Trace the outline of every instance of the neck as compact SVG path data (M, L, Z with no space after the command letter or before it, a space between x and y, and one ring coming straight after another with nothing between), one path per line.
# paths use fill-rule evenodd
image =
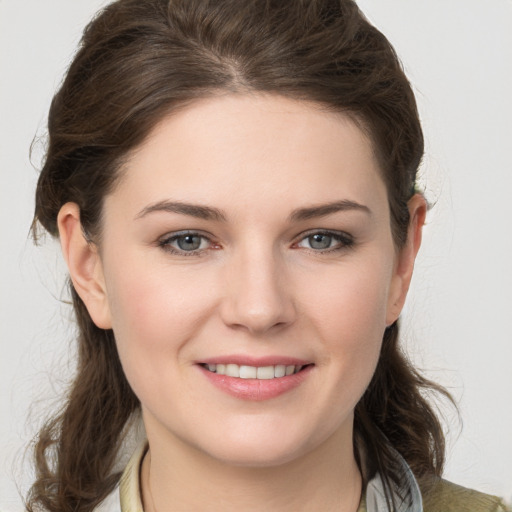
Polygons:
M362 481L354 456L351 435L349 440L343 432L337 432L312 452L286 463L269 467L246 467L234 466L215 459L204 453L180 443L165 444L152 439L148 432L150 450L144 460L141 473L141 485L145 512L173 512L177 510L207 510L211 512L227 512L243 510L247 512L270 510L277 512L316 511L356 512L360 501Z

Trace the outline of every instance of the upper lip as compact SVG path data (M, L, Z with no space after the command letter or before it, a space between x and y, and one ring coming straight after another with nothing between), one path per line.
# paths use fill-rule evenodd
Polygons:
M276 355L272 355L256 357L246 355L234 354L232 355L223 355L202 359L197 361L197 364L236 364L239 366L245 366L260 367L282 365L286 365L304 366L312 363L311 361L293 357Z

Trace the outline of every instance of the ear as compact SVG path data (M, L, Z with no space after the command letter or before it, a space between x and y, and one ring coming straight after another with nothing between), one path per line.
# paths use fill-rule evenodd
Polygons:
M84 303L93 321L100 329L111 329L111 320L102 265L97 245L85 238L80 219L80 209L76 203L66 203L60 210L57 220L62 252L68 267L71 280L76 291Z
M410 284L413 272L415 260L421 244L422 234L422 230L425 220L427 209L427 204L425 198L420 194L415 194L409 201L408 206L410 218L407 234L407 239L405 245L398 250L389 294L386 321L386 325L389 326L397 320L405 302L406 297Z

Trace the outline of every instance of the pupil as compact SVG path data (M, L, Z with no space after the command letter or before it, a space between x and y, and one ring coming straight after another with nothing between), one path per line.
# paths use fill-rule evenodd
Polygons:
M331 241L331 237L327 235L320 234L316 234L310 237L310 244L312 248L319 249L326 249L330 247Z
M185 235L177 240L179 248L183 250L195 250L199 248L200 247L201 239L199 236L193 235Z

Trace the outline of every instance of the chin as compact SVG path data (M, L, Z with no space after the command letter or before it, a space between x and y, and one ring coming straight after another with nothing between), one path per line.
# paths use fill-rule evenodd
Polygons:
M266 468L277 467L283 465L299 458L304 452L292 446L269 446L260 444L256 445L242 445L233 443L228 446L226 450L216 450L207 452L207 455L220 462L230 466L245 468Z
M305 431L301 432L296 429L290 429L289 425L280 429L276 424L273 428L267 428L227 429L223 435L210 440L207 444L203 442L200 446L196 446L213 459L229 465L240 467L266 468L280 466L301 458L314 451L330 436L328 432L322 432L318 429L312 432Z

